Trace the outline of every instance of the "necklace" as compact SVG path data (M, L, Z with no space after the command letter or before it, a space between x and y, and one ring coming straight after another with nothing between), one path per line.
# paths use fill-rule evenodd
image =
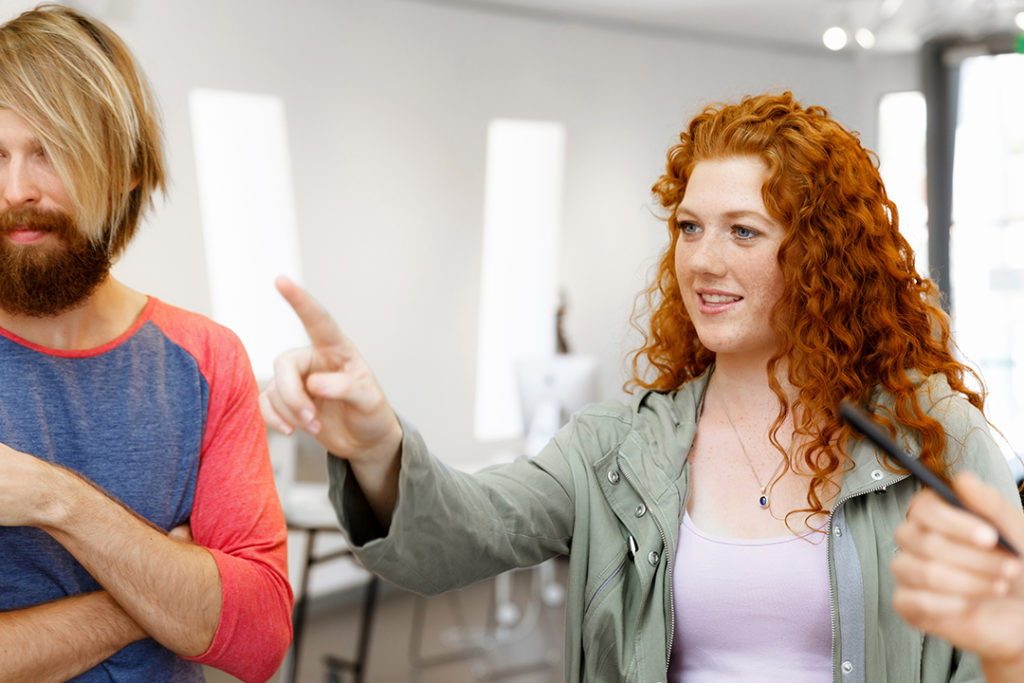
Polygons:
M740 446L745 459L760 489L760 495L758 501L759 506L763 510L768 510L770 507L770 502L768 496L767 488L775 482L779 476L786 461L785 455L780 459L778 464L772 474L767 485L763 484L746 450L744 443L737 430L725 405L724 401L720 401L722 409L733 432Z

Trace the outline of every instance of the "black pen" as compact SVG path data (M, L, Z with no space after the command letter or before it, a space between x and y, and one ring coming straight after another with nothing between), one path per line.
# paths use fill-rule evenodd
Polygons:
M926 486L932 489L952 506L975 514L966 508L954 492L934 473L896 444L882 428L870 418L866 412L852 403L844 401L839 406L839 416L908 470ZM1016 556L1021 554L999 533L998 538L999 545Z

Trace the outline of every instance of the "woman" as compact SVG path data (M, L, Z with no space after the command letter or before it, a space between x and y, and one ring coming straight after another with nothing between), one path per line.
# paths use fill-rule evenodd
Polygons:
M412 590L435 593L560 554L571 556L567 594L566 679L593 681L723 681L727 680L946 681L978 677L978 661L901 623L890 608L893 534L917 485L838 421L836 406L846 397L866 403L928 466L948 477L954 469L971 469L1012 497L1013 483L980 413L983 398L964 384L970 371L951 356L948 320L934 304L935 288L918 274L872 159L855 138L818 107L804 108L789 93L744 98L740 103L708 107L682 132L653 191L668 213L669 243L645 300L650 313L644 344L634 357L636 391L629 405L611 401L580 412L537 457L471 475L452 472L431 457L414 429L396 418L367 367L327 314L293 284L282 280L278 287L306 324L314 346L281 356L275 380L261 399L268 423L287 433L297 426L315 434L330 453L331 496L343 526L367 567Z

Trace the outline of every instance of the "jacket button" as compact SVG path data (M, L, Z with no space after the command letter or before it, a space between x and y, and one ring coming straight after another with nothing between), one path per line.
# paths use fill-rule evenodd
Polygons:
M639 518L645 515L647 509L644 503L640 502L637 506L635 510L635 516Z
M853 670L853 663L848 660L841 663L841 667L843 674L850 674Z
M843 536L842 535L842 531L841 527L837 526L836 526L834 527L833 528L833 532L834 536L839 537Z
M618 483L620 479L619 471L615 470L610 470L607 475L608 481L613 485Z
M876 481L881 480L884 476L883 470L876 469L871 471L871 478Z
M657 567L660 557L658 553L654 551L651 551L648 556L648 560L651 565Z

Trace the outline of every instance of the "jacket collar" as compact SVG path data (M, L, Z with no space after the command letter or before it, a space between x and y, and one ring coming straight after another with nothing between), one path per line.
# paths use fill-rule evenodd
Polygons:
M662 423L669 421L674 426L684 457L663 464L668 475L673 479L677 478L693 443L708 384L714 369L713 364L700 376L686 383L670 396L653 390L646 390L635 397L633 408L638 413L646 409L654 410L659 416ZM864 438L850 438L846 450L852 467L843 474L840 498L855 496L861 493L882 489L907 477L906 473L893 472L880 451ZM912 370L911 377L918 385L924 403L931 406L953 394L942 376L924 378ZM889 413L893 404L892 397L880 387L875 387L871 394L871 403L877 406L877 411ZM901 430L898 436L912 454L920 454L920 441L914 434Z

